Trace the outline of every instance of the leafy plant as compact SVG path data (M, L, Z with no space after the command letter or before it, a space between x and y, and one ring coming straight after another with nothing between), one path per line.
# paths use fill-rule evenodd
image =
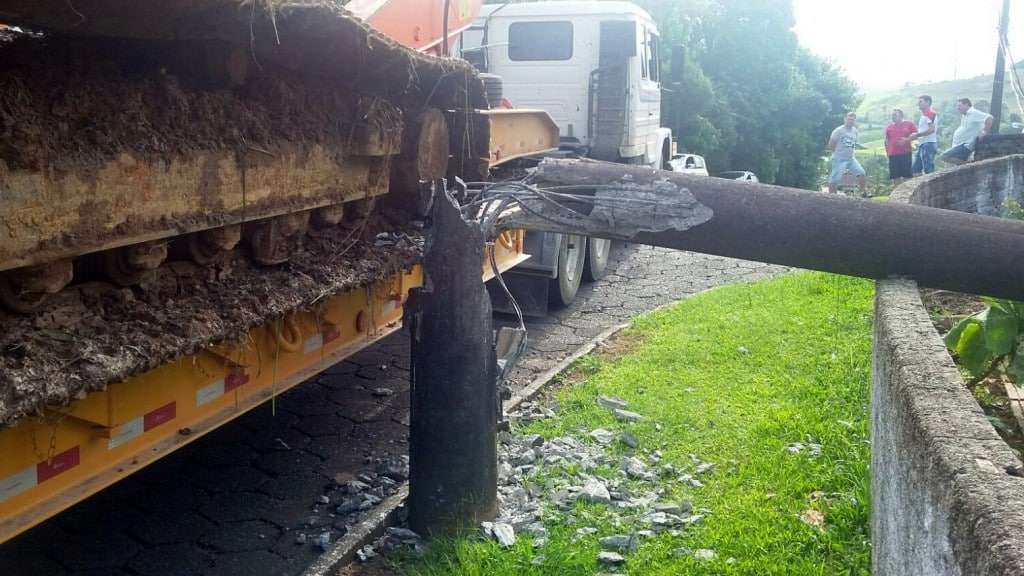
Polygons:
M944 337L945 345L958 355L961 367L967 370L977 382L996 372L1001 370L1015 383L1024 385L1024 303L1003 299L986 299L989 308L959 321ZM1002 204L1007 218L1024 220L1024 206L1012 199L1008 199Z
M984 299L990 305L987 309L961 320L945 335L944 340L947 347L958 355L960 366L969 372L976 382L998 371L1003 371L1016 383L1024 383L1024 303L1001 299Z
M1019 220L1024 220L1024 205L1011 198L1007 198L1004 202L1003 207L1005 213L1005 217L1007 218Z

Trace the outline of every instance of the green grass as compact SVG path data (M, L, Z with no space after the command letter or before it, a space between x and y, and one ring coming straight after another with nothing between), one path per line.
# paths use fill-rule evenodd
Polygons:
M707 509L706 521L673 537L666 532L645 540L620 572L635 575L718 574L783 575L867 574L870 566L868 441L872 284L866 281L815 273L800 273L761 283L716 289L637 320L625 336L638 343L618 360L589 356L578 365L575 384L560 391L558 417L532 425L526 432L582 437L593 428L623 429L595 400L599 393L622 397L646 419L630 427L644 449L661 449L665 461L692 473L689 453L716 464L714 473L700 477L706 486L697 489L672 481L658 482L669 491L663 500L691 499L696 510ZM533 549L528 538L521 538L510 550L473 538L434 543L422 558L405 558L398 571L411 575L591 575L601 571L595 562L598 537L636 529L624 515L619 528L612 525L619 516L601 505L577 505L570 523L563 514L547 513L545 523L552 535L547 545ZM718 558L704 561L671 554L678 547L714 549ZM821 444L821 457L787 452L786 446L796 442ZM810 508L824 513L824 530L803 523L799 515ZM597 526L598 534L576 540L573 534L578 526Z

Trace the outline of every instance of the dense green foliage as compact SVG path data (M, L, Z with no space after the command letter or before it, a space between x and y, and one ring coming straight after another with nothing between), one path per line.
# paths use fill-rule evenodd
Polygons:
M663 96L664 122L679 136L680 148L705 155L713 173L726 170L753 170L763 182L816 189L824 147L831 130L842 123L842 115L856 107L856 85L838 69L800 46L792 29L794 20L791 0L636 0L658 20L663 46L684 45L687 62L681 85ZM672 50L664 49L664 59L671 60ZM671 70L671 61L665 61L664 70Z
M856 107L856 86L835 67L800 47L792 30L794 23L792 0L632 0L649 11L658 23L662 46L663 122L678 137L680 150L705 155L712 174L728 170L752 170L764 182L816 189L823 164L821 160L830 131L841 123L844 113ZM672 83L671 73L674 44L685 47L685 72L679 86Z

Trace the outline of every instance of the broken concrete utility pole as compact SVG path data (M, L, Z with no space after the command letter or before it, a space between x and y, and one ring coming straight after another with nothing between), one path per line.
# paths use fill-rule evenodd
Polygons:
M490 298L481 277L485 241L479 224L463 221L458 205L448 194L440 193L434 202L423 262L424 286L411 292L404 323L410 328L412 343L412 389L409 450L410 462L409 526L418 533L436 536L474 529L483 521L493 520L497 512L497 465L496 442L497 409L496 364Z
M497 227L573 233L868 278L910 277L923 286L1024 301L1024 222L898 203L882 203L780 187L583 160L544 160L526 182L532 189L519 184L491 186L488 196L513 199L521 208L505 211Z

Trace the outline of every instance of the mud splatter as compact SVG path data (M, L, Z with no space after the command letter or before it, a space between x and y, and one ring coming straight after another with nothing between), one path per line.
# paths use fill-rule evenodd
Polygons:
M286 264L268 269L253 265L240 251L218 266L202 268L185 261L169 261L143 286L127 289L93 281L66 288L46 311L33 316L0 315L0 426L6 426L46 405L66 405L73 399L217 343L242 340L248 330L294 310L307 308L323 297L363 286L419 261L421 240L411 231L391 234L398 241L377 247L372 232L390 228L369 225L353 245L349 231L341 227L321 237L307 237L304 249Z

